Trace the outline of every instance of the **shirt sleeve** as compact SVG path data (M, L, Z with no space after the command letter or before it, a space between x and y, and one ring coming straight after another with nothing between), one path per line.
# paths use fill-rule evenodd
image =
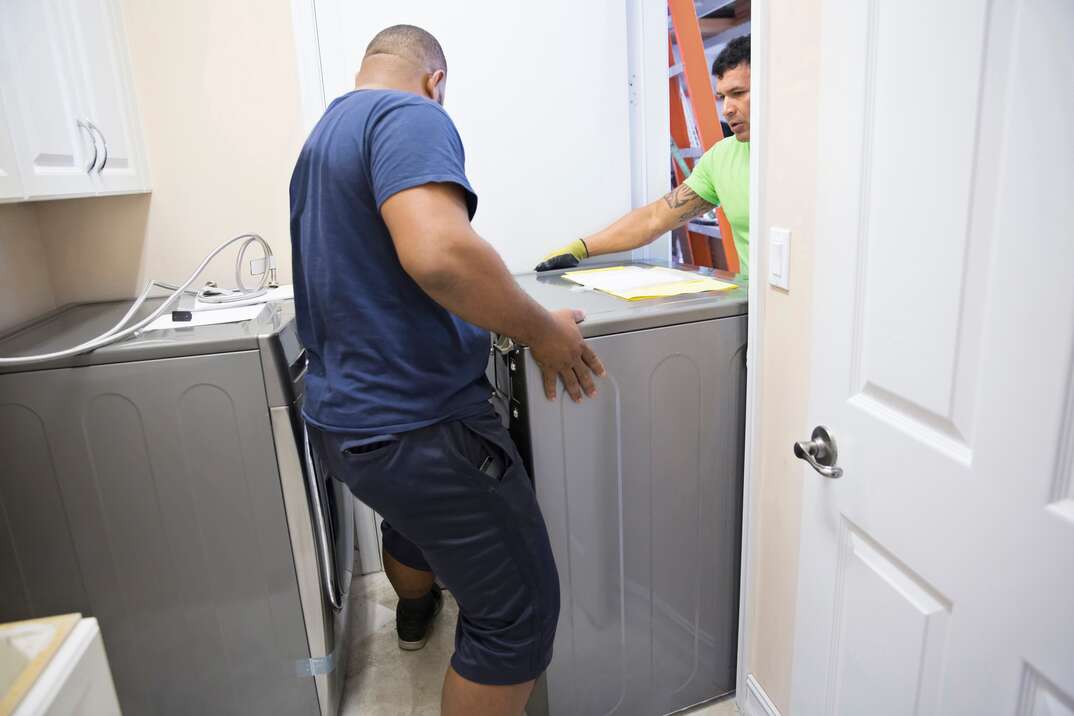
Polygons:
M407 189L430 183L453 183L463 188L470 218L476 213L477 197L465 174L465 155L461 139L452 121L442 109L430 103L403 104L389 112L378 121L370 136L370 179L378 209L392 196Z
M696 163L693 171L684 183L704 200L714 205L721 204L713 179L713 170L715 162L715 155L719 142L710 148Z

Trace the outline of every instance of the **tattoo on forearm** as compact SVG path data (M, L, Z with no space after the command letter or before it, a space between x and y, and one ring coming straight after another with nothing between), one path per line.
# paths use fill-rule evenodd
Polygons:
M681 184L676 189L662 197L668 206L672 210L678 209L688 204L699 196L687 185Z
M682 184L662 198L670 209L677 212L676 221L681 224L711 209L712 205L697 194L687 184Z

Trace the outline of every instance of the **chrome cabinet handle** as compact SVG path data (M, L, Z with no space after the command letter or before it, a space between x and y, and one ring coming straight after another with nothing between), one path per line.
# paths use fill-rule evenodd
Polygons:
M97 134L100 138L103 151L103 156L100 165L97 169L99 176L104 169L109 159L109 155L107 142L103 133L97 125L91 121L87 120L87 122L89 129Z
M814 429L811 441L799 441L794 444L794 453L796 457L809 463L822 476L833 479L840 478L843 474L842 468L837 466L838 453L835 441L825 426L819 426Z
M93 157L86 167L85 171L88 175L91 173L97 162L99 153L96 139L94 135L94 131L91 127L91 123L86 120L78 119L76 122L78 128L86 130L89 133L94 149Z
M311 509L313 513L316 536L319 549L325 591L332 607L337 613L343 609L344 603L342 593L337 584L337 575L332 541L329 536L329 528L324 509L324 503L321 496L315 464L313 460L307 429L303 423L303 442L304 462Z

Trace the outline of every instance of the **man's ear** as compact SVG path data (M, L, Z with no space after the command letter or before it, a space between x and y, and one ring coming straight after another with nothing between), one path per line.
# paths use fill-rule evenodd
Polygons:
M437 70L426 77L426 92L429 98L443 105L444 100L445 82L446 74L444 70Z

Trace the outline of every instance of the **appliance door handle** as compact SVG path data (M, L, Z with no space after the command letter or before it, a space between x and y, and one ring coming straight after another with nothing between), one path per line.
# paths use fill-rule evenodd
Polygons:
M75 121L78 128L86 130L89 134L94 148L93 157L87 165L85 169L85 173L90 174L97 163L99 156L99 152L96 138L88 120L79 119Z
M337 612L343 609L345 598L337 583L337 575L332 541L329 536L329 527L325 512L325 506L318 483L319 479L311 451L308 430L303 422L302 427L303 449L303 461L305 469L310 505L313 516L316 543L318 548L325 591L332 608Z

